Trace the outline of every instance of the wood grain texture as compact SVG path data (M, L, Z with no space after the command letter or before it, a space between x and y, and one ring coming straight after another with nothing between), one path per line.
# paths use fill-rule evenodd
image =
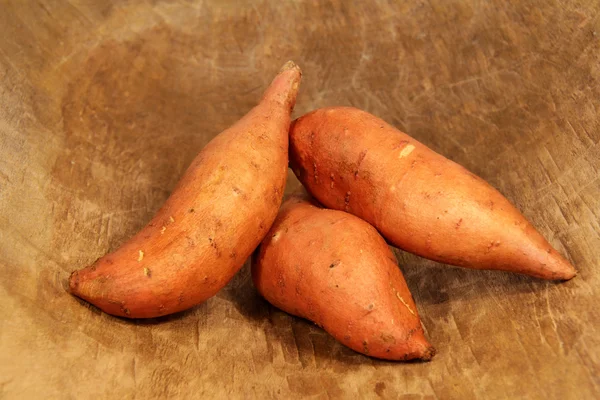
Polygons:
M0 393L3 398L349 398L508 398L579 399L600 397L600 222L600 4L591 0L508 1L448 0L408 1L184 1L0 0L0 361ZM202 146L250 109L279 67L288 59L296 60L305 73L295 115L323 106L350 105L370 111L489 181L515 203L549 241L573 262L580 274L568 283L555 284L508 274L450 268L396 251L431 341L440 352L432 362L403 364L373 360L346 349L314 325L275 310L257 295L246 267L218 296L187 312L155 321L131 322L105 315L67 294L64 285L69 273L117 247L151 219ZM289 192L299 185L290 172Z

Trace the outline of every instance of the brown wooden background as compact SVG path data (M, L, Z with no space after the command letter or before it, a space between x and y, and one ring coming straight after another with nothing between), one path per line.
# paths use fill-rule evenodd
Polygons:
M589 399L600 397L600 179L600 2L593 0L276 1L183 1L0 0L0 398L315 398L494 398ZM431 363L390 363L367 358L342 347L317 327L271 308L253 289L247 266L218 296L183 314L155 321L125 321L97 312L66 293L63 285L69 273L113 249L144 225L167 197L187 165L209 139L241 117L256 101L279 67L290 58L303 67L304 80L295 115L328 105L354 105L376 114L490 181L518 206L540 231L578 267L580 275L568 283L556 284L503 273L479 272L448 267L397 252L430 338L440 352ZM290 178L288 191L299 184Z

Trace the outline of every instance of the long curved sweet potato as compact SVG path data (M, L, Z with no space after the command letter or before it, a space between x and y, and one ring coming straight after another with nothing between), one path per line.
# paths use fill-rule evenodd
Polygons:
M73 273L70 278L70 292L110 314L133 318L157 317L186 309L211 297L231 279L258 245L274 221L283 197L288 161L288 130L302 72L295 64L288 62L266 91L260 103L234 125L214 138L196 157L165 204L147 226L113 253L98 259L93 265Z
M426 340L414 302L393 254L384 240L373 227L366 222L348 213L320 208L318 204L298 193L285 202L276 220L253 259L252 272L254 284L265 299L275 306L291 314L308 319L318 324L340 342L358 352L375 357L393 360L421 359L428 360L435 354L435 350Z
M445 263L478 269L494 269L526 274L545 279L567 280L577 274L572 265L557 252L507 199L487 183L464 168L440 155L371 114L352 108L339 107L315 110L293 122L290 135L290 163L298 178L321 203L328 207L348 211L371 223L394 245L424 257Z

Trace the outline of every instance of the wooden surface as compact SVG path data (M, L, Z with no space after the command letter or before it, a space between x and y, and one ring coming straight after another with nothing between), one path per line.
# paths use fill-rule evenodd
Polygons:
M595 0L503 1L452 0L402 1L181 1L0 0L0 397L7 398L331 398L499 398L588 399L600 397L600 179L600 4ZM143 226L161 205L192 158L210 138L237 120L253 105L280 66L291 58L303 67L304 76L295 116L321 106L352 105L372 112L490 181L521 209L534 225L578 267L579 276L561 285L509 274L465 270L440 265L397 251L430 339L440 352L431 363L397 363L377 361L348 350L312 324L275 310L256 294L246 266L224 290L204 304L182 314L155 321L125 321L101 313L64 292L69 273L113 249ZM290 178L288 192L299 183Z

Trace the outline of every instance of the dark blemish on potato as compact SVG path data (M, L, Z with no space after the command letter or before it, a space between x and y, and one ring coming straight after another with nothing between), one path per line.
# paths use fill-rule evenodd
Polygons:
M344 201L345 205L345 210L348 211L350 207L349 206L350 199L351 193L349 190L346 194Z
M489 203L490 210L494 211L492 210L494 210L494 205L495 205L494 201L490 200Z
M194 213L195 212L194 208L191 208L187 211L190 213Z
M181 292L178 298L178 304L182 304L184 300L183 293L184 292Z
M431 194L427 192L422 192L422 194L425 199L429 199L431 198Z
M463 219L461 217L458 222L457 222L455 226L457 228L455 229L459 229L462 223Z
M233 192L237 194L237 195L242 197L243 199L247 199L247 197L246 193L239 188L234 186L235 187L232 187Z
M417 161L415 160L414 159L411 163L411 169L413 169L416 164Z
M491 241L488 245L486 251L486 253L489 253L493 248L498 247L499 247L501 243L498 241Z
M363 341L363 350L364 354L369 354L369 350L367 341Z
M285 280L283 275L284 274L280 272L278 275L277 284L277 286L281 288L285 288Z
M340 264L341 261L340 260L336 260L332 262L329 266L330 269L335 267Z
M216 240L211 237L208 238L208 239L210 243L212 248L215 249L218 258L219 257L221 256L221 251L220 251L217 243Z
M370 311L372 311L374 307L374 304L372 303L368 305L367 309Z
M254 161L251 161L251 166L258 170L259 168L259 164Z
M282 196L281 193L281 189L278 187L273 187L273 194L272 201L273 199L273 204L278 205L281 200Z
M367 150L366 149L360 152L356 165L356 169L354 172L354 177L355 179L358 178L359 172L360 167L366 156L367 152Z
M127 315L130 315L130 310L128 308L124 307L123 303L121 306L121 311Z
M395 144L392 149L395 150L405 147L409 142L410 141L405 140L401 140L401 141Z
M152 271L148 268L145 267L143 270L145 276L148 276L146 277L151 278L152 275Z
M234 250L230 252L229 256L230 258L235 259L237 258L237 254L235 250Z
M547 253L550 254L552 250L550 248L549 250L548 248Z
M195 246L195 242L191 237L187 236L186 235L186 239L189 247L193 247Z
M204 284L208 283L209 279L208 276L205 276L203 280L203 282Z
M384 125L381 125L380 128L384 128Z
M345 335L344 338L345 341L349 341L351 337L349 336L351 335Z
M417 330L416 328L413 328L409 330L407 337L407 339L409 339L415 334Z
M336 284L335 287L338 288L339 288L339 285Z
M395 344L396 342L396 338L393 336L394 335L381 333L381 338L384 343L390 343Z
M113 300L108 300L108 303L111 304L122 305L120 306L124 305L124 302Z

